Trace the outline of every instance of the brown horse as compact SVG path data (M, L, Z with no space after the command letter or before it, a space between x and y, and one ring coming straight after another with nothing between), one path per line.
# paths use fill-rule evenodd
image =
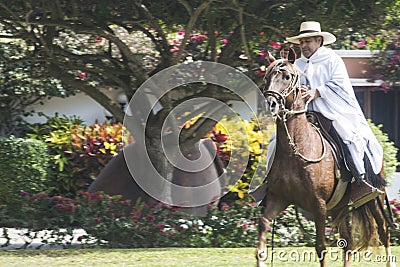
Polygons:
M388 226L382 206L384 196L375 199L356 209L350 210L348 205L350 183L346 188L344 195L334 207L326 206L333 194L340 178L336 169L334 156L329 145L318 130L306 118L306 105L301 96L301 87L299 81L299 73L287 59L280 59L272 62L266 73L266 86L263 93L270 105L271 112L276 115L276 149L274 161L266 179L266 192L263 202L265 208L259 222L259 232L257 250L257 266L265 266L264 262L268 256L266 249L266 232L270 223L281 212L292 204L312 214L315 221L316 233L316 251L320 261L320 266L326 266L325 224L328 214L332 215L333 220L338 228L343 244L344 266L350 266L350 254L356 249L365 249L383 244L386 249L387 256L391 257ZM384 191L384 187L379 189Z

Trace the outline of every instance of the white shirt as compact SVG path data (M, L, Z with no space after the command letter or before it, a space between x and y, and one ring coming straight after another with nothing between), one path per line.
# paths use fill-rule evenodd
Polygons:
M309 58L302 57L295 61L295 65L306 75L301 75L301 84L309 84L312 89L318 89L320 96L312 101L310 105L311 110L319 112L332 121L333 126L340 136L345 144L354 143L358 152L365 152L369 158L375 173L379 173L382 167L383 151L380 145L368 124L356 98L343 60L335 52L328 48L321 47Z

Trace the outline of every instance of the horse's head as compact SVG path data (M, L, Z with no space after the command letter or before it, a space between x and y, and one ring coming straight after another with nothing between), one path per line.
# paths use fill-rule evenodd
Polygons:
M294 108L293 105L299 95L300 89L299 78L299 74L294 65L285 59L280 59L272 61L272 62L267 69L264 79L265 81L265 87L261 90L264 96L272 114L276 115L282 110L291 110Z

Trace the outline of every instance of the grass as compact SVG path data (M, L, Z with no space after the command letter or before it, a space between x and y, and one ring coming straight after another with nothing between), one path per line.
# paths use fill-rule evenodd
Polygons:
M158 249L76 249L54 250L26 250L0 251L0 266L4 267L51 266L124 266L147 267L184 267L188 266L195 267L240 267L255 266L254 248L162 248ZM320 264L312 258L315 253L313 248L306 248L291 247L287 248L274 248L274 266L305 266L309 267L316 266ZM385 255L383 248L381 252L369 251L361 253L355 257L356 261L351 266L386 266L386 262L381 257ZM330 248L327 254L328 266L342 266L342 258L340 250L336 248ZM400 260L400 246L392 247L392 252L393 256L392 261ZM267 263L270 263L270 259L267 259ZM270 249L268 254L271 255Z

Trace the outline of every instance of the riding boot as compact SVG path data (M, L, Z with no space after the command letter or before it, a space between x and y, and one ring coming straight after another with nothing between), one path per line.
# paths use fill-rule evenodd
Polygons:
M359 207L380 195L384 194L384 192L366 182L364 178L365 178L363 173L357 181L353 178L351 182L351 187L350 200L348 204L351 208L357 208Z

